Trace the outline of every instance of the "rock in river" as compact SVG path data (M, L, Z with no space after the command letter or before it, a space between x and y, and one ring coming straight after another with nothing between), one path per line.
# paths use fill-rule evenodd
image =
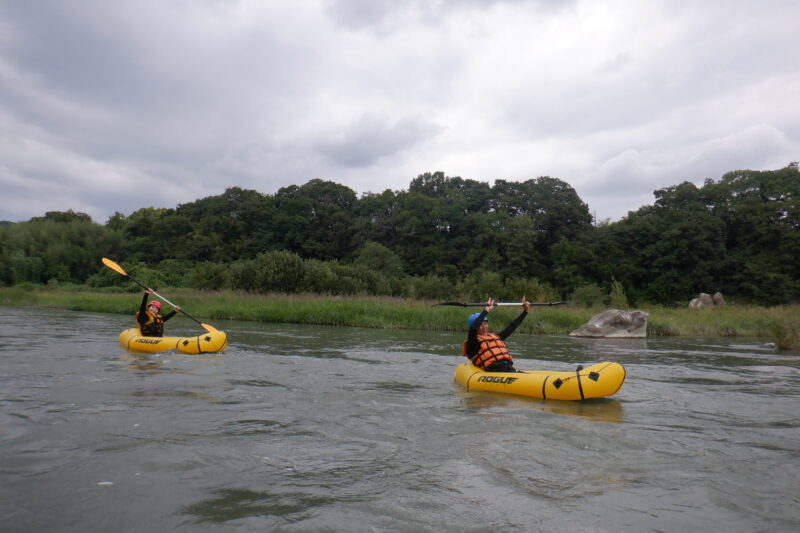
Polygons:
M582 337L603 337L626 338L641 338L646 337L647 320L649 313L640 310L628 311L613 309L609 309L592 317L586 324L571 332L569 336Z

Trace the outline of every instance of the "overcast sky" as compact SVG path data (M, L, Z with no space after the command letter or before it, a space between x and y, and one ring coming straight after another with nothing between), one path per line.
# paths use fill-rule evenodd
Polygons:
M699 184L735 169L774 170L800 158L800 3L795 0L653 0L566 1L546 0L0 0L0 220L22 221L52 211L81 210L102 224L117 210L126 215L141 207L173 207L238 186L272 195L281 187L318 178L346 185L359 193L407 189L412 179L427 171L487 182L552 176L572 185L597 219L618 219L653 200L653 190L687 181Z

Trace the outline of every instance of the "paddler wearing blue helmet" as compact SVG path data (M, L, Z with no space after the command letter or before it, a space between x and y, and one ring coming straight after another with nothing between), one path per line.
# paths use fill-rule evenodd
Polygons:
M490 333L488 325L488 313L494 309L497 300L489 299L481 312L472 314L467 318L468 332L467 339L462 346L462 355L469 358L472 363L484 370L490 372L516 372L513 361L504 341L522 323L529 311L530 305L523 295L521 304L523 308L522 313L497 334Z

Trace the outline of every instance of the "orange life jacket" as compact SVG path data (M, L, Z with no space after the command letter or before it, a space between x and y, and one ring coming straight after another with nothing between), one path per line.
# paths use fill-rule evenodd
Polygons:
M154 316L149 313L146 313L147 321L143 323L139 322L139 314L138 311L135 315L140 331L143 336L156 337L162 337L164 329L164 319L159 315Z
M477 354L470 359L474 365L485 370L493 363L504 360L513 361L503 340L498 336L489 332L487 335L477 335L479 346ZM462 355L467 356L467 342L462 343Z

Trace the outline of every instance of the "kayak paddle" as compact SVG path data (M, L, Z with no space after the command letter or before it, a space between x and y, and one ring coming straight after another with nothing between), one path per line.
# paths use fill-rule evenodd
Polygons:
M432 306L449 306L472 307L478 306L482 307L486 306L486 302L468 303L449 301L451 302L445 302L434 304ZM572 302L566 301L560 301L558 302L528 303L531 306L551 306L572 304ZM521 306L522 302L496 302L494 306Z
M102 258L102 263L106 266L139 285L144 289L148 289L148 287L125 272L123 268L115 262L106 258ZM179 311L208 331L211 332L217 331L217 329L209 325L202 323L181 309ZM153 294L174 308L176 304L174 304L155 291L151 294Z

